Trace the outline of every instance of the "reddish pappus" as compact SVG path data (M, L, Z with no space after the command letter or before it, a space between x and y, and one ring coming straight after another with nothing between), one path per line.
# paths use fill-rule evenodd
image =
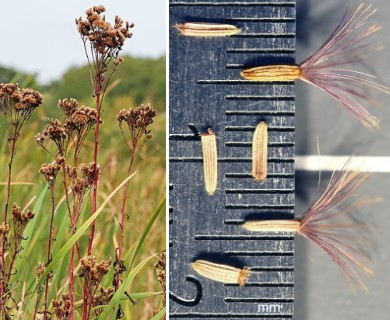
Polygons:
M372 98L364 92L364 87L370 87L389 94L390 92L388 88L373 81L374 76L350 69L347 65L356 65L363 62L366 55L379 49L364 42L366 38L378 31L380 27L374 25L362 30L367 24L368 20L376 11L371 5L360 4L357 8L349 8L344 15L338 26L320 49L297 66L280 65L255 67L242 71L241 75L246 79L259 81L293 81L299 78L304 81L315 86L334 97L338 101L359 121L366 127L370 129L379 129L379 120L369 113L356 99L362 99L370 102Z
M303 218L299 220L279 220L257 221L248 221L244 223L243 227L248 230L262 232L287 231L297 233L309 239L317 245L335 262L347 281L353 292L355 293L361 288L368 292L367 288L360 278L355 269L358 269L367 275L373 275L373 271L366 265L369 259L364 249L366 237L361 233L367 226L349 221L346 221L346 214L354 210L373 202L374 201L365 199L356 202L343 209L338 208L339 205L352 195L368 178L368 174L357 171L350 171L348 168L353 158L352 156L340 171L334 171L324 192L312 205L307 211L302 214Z

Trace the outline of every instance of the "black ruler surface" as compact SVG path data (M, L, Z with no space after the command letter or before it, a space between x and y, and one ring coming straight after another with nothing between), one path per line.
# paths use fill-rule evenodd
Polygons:
M295 192L295 100L294 83L272 83L264 84L242 80L239 72L244 68L258 65L295 63L295 0L287 1L227 1L170 0L170 50L169 55L170 73L169 150L170 154L169 165L170 244L169 261L170 300L169 319L293 319L294 283L294 238L289 234L278 233L256 234L245 231L240 226L245 219L293 218L294 214ZM239 267L248 267L252 273L245 286L228 285L203 278L192 271L191 264L197 258ZM209 196L205 191L200 137L194 131L206 132L210 127L217 136L218 160L218 186L214 196ZM255 181L251 176L251 150L254 130L259 121L265 121L269 127L268 178L261 182ZM196 38L181 36L173 25L185 22L209 22L233 24L242 29L242 34L221 38Z

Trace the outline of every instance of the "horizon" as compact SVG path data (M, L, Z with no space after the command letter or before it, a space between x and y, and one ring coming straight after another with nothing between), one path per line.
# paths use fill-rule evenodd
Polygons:
M86 9L97 4L96 1L84 0L71 0L64 4L56 3L49 0L41 0L37 3L14 1L5 2L2 6L2 19L0 19L0 28L3 32L3 47L11 48L0 53L0 65L9 68L36 75L39 83L45 85L60 78L69 68L85 65L87 61L82 43L76 29L75 19L82 15L84 19ZM166 55L165 30L166 30L165 1L157 0L153 2L153 11L149 10L151 2L118 1L102 0L98 2L106 7L107 21L112 22L115 15L119 15L124 21L134 22L133 37L127 40L120 55L130 55L137 58L157 58Z

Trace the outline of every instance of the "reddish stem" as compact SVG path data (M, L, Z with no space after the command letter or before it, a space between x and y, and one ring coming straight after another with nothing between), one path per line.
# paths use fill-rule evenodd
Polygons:
M100 123L101 109L100 92L96 94L96 102L98 118L96 124L95 128L94 143L94 155L93 160L95 164L95 168L94 181L92 188L93 188L92 195L93 193L92 206L92 210L91 214L94 214L97 208L97 194L98 180L99 178L97 168L98 149L99 145L99 131ZM92 251L93 241L95 230L95 221L93 221L91 225L91 230L89 238L88 249L88 255L90 255Z
M50 186L51 196L52 207L50 225L49 234L48 247L47 262L47 266L51 261L51 247L53 235L53 231L54 227L53 228L54 217L55 207L54 190L54 186ZM46 279L45 287L44 302L44 320L45 320L49 319L47 315L48 315L47 311L48 305L48 294L49 280L49 276L47 276Z
M98 181L99 177L97 169L97 164L99 141L99 134L101 111L101 89L102 85L99 81L99 71L96 71L96 85L95 96L97 115L97 120L95 128L94 137L94 155L93 160L95 164L94 182L92 188L92 208L91 215L94 214L97 208L97 193ZM88 300L89 294L86 281L83 289L83 314L82 319L87 320L89 317L90 309L88 305ZM90 255L92 251L94 234L95 232L95 221L93 221L91 225L91 229L89 238L88 249L87 254Z
M17 139L16 136L11 139L12 141L9 147L10 157L8 165L8 175L6 195L5 203L4 218L4 224L8 223L7 222L7 215L9 203L11 188L12 167L15 149L16 141ZM5 285L4 280L6 277L5 253L5 245L6 239L3 235L3 240L1 246L1 261L2 267L1 265L2 280L0 284L0 295L1 309L3 309L5 301L3 297L5 296ZM15 130L15 136L16 134L16 128Z
M123 195L122 204L120 215L120 222L121 232L119 245L118 252L118 269L116 275L115 290L118 290L119 284L119 278L120 274L119 271L121 267L121 263L123 250L124 237L125 211L125 207L127 198L127 194L129 182L129 180L125 183ZM133 148L131 154L131 158L128 169L126 178L127 177L129 177L135 157L136 149L136 143L134 144L133 142Z
M70 301L69 310L69 320L73 320L73 316L74 306L73 301L74 303L74 262L73 264L74 256L74 246L72 246L70 256L69 275L69 297ZM72 231L72 235L74 234Z

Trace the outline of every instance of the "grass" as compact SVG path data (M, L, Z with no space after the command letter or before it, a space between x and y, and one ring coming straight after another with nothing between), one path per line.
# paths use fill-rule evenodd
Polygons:
M29 239L24 241L20 259L17 266L17 278L14 297L18 300L25 297L23 306L16 315L15 319L25 319L24 315L31 292L36 283L35 270L38 262L45 261L50 215L50 192L46 192L47 186L38 170L42 163L51 161L50 157L34 143L34 135L45 127L44 121L47 116L55 116L56 106L45 106L38 111L24 128L16 151L11 199L10 203L18 202L22 207L33 200L29 208L35 207L37 214L25 235ZM155 119L155 123L151 126L153 137L137 155L133 172L138 171L130 181L127 206L127 217L124 259L128 268L132 257L154 211L165 194L165 112L160 112ZM134 266L139 265L140 261L145 261L145 266L131 279L131 285L126 289L129 294L136 293L133 297L137 302L133 307L130 301L122 301L122 306L125 313L124 319L151 319L153 310L160 309L161 288L157 280L153 266L156 259L149 257L165 249L165 212L164 208L144 237L144 242L140 247ZM118 105L105 105L101 129L99 162L102 170L98 193L100 205L124 179L126 174L128 153L122 135L117 127L115 118L118 110L134 106ZM115 261L115 249L118 245L120 200L121 191L110 199L97 219L94 250L98 260L111 258ZM53 255L59 252L71 235L70 224L63 201L58 207L55 216L55 238ZM66 256L55 266L49 294L49 301L59 297L61 293L67 291L68 256ZM7 174L7 147L3 119L0 117L0 194L5 194L5 185ZM81 162L91 162L93 146L92 136L90 136L80 157ZM82 302L82 281L76 277L76 304ZM81 256L85 255L89 232L85 232L80 238ZM88 200L79 228L90 215L91 201ZM105 278L105 285L110 285L114 273L110 272ZM0 196L1 209L4 207L4 197ZM76 274L80 273L79 266L76 262ZM76 318L80 318L79 308L76 312ZM56 197L57 202L62 197L59 193Z

